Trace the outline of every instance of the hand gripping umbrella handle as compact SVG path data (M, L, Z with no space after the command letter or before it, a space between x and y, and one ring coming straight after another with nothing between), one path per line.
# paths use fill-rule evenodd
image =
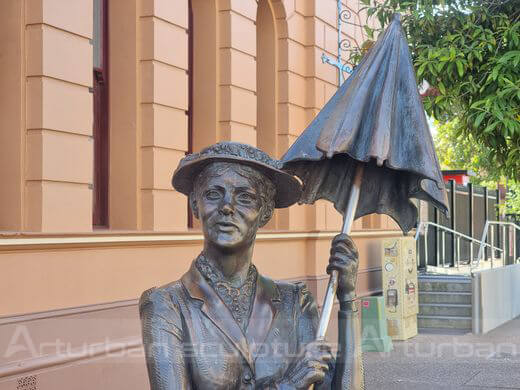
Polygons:
M330 318L338 284L338 271L332 271L327 288L319 324L316 336L316 340L324 340ZM363 173L363 164L357 164L354 180L350 194L348 203L344 218L342 233L349 234L351 230L355 215L359 198Z

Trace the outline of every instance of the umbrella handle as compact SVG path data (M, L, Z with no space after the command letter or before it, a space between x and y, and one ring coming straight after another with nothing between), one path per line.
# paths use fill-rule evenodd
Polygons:
M316 335L316 340L325 340L325 335L327 330L338 285L338 271L333 270L330 276L324 300L321 317ZM344 218L342 233L349 234L351 230L355 215L359 198L363 173L363 164L357 164L355 175L348 203Z

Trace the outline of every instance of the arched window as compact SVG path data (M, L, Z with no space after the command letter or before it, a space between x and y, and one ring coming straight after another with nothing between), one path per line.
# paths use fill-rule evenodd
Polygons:
M218 101L217 97L218 79L218 15L217 4L215 0L189 0L188 53L189 80L188 105L188 153L198 152L204 147L219 141L218 130ZM188 205L188 216L187 227L192 228L198 226Z
M108 217L108 178L109 170L108 163L109 159L108 118L108 52L107 48L108 42L108 33L107 0L94 0L93 7L94 14L93 18L94 22L93 31L93 84L94 118L93 134L94 144L94 174L93 197L93 226L98 228L101 227L107 228L109 224Z
M278 60L277 51L277 38L275 18L270 0L259 0L258 5L256 22L257 58L257 146L274 157L279 157L277 147L277 86L278 82L277 73Z
M218 101L217 97L218 79L218 60L219 56L218 37L218 12L216 0L190 0L190 24L189 28L190 52L190 91L189 104L190 152L197 152L206 146L218 142Z

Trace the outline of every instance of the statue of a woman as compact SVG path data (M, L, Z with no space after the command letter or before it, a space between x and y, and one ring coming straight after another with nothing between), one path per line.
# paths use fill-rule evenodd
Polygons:
M306 389L313 383L316 389L360 389L364 387L357 305L354 294L358 262L357 252L351 239L345 235L337 235L332 243L329 271L339 271L339 350L335 360L327 343L314 340L319 318L316 304L305 285L274 281L259 274L252 262L253 248L257 230L269 221L275 207L286 207L296 202L300 195L300 185L294 177L280 170L280 163L254 147L238 143L224 142L207 148L199 153L186 156L180 163L173 177L174 188L188 196L194 216L201 221L204 237L204 249L181 279L161 287L144 291L139 305L148 371L152 390L181 389Z

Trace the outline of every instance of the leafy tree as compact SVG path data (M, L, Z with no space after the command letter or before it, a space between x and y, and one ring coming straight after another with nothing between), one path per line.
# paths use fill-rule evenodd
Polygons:
M505 208L505 214L511 214L520 215L520 183L513 183L509 185L509 191L506 199Z
M402 13L402 24L408 39L419 84L426 80L431 87L424 97L424 105L427 112L442 124L457 118L458 131L471 139L473 143L489 149L489 153L502 175L520 181L520 0L361 0L365 5L368 17L376 16L382 28L388 25L394 12ZM366 26L366 31L372 40L376 31ZM360 55L358 51L351 59L356 62Z
M501 212L508 214L520 214L520 183L504 179L500 169L490 151L490 149L476 142L472 134L466 135L460 132L460 127L458 119L444 124L435 123L436 131L434 138L436 149L440 164L442 169L467 169L474 172L475 176L471 177L470 181L474 184L491 188L496 188L498 183L505 185L508 191L506 195L505 203L501 207Z
M473 171L476 176L470 178L472 183L493 188L501 181L501 170L497 165L489 149L476 142L472 134L467 135L459 131L460 127L459 119L441 124L435 121L436 132L434 140L438 158L442 169L467 169Z

